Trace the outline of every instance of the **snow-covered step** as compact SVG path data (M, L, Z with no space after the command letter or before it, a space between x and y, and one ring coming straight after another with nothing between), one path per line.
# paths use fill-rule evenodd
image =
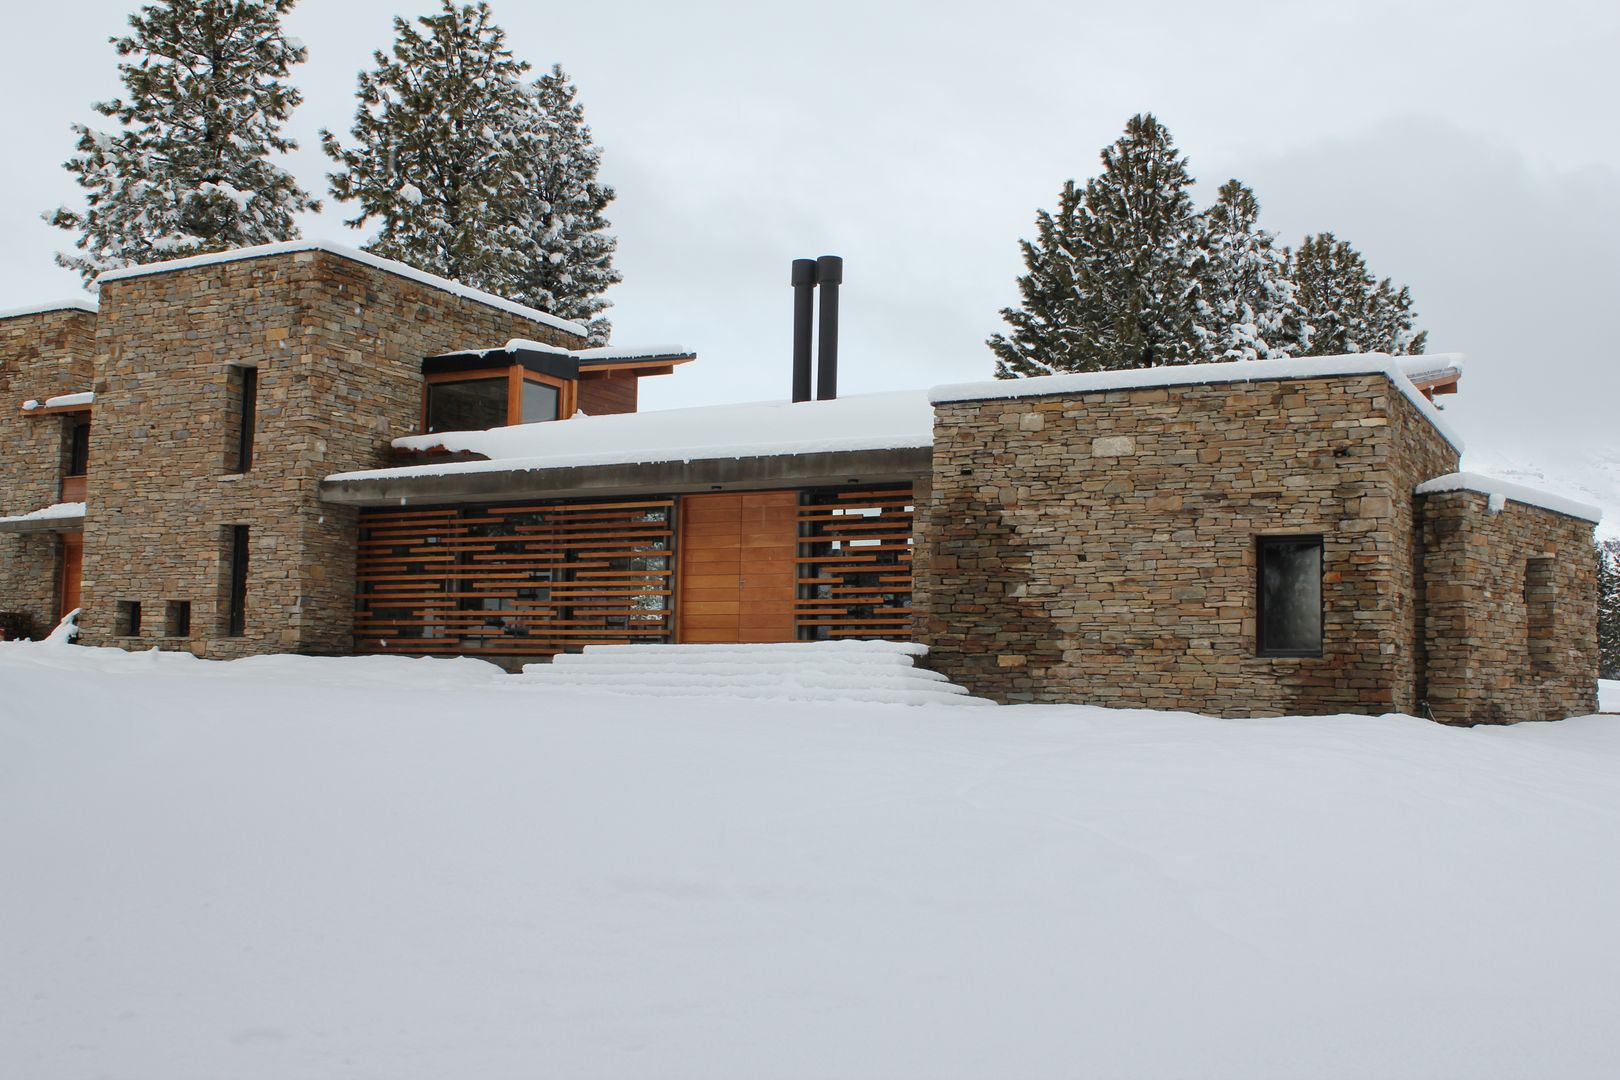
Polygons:
M752 700L985 705L991 702L971 695L939 673L915 665L927 653L926 646L905 641L846 641L735 645L619 645L589 646L581 653L559 655L552 662L526 665L520 678L554 688L659 697L717 696Z

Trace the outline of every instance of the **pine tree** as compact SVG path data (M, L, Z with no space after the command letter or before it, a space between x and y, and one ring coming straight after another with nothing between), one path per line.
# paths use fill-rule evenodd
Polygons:
M1620 680L1620 540L1611 539L1600 542L1597 547L1599 603L1599 660L1600 678Z
M1220 188L1217 200L1203 215L1204 233L1200 243L1204 253L1200 316L1204 353L1209 359L1223 361L1269 359L1295 355L1309 344L1310 329L1298 300L1296 286L1289 277L1287 250L1274 246L1274 236L1258 227L1259 205L1252 190L1234 178Z
M987 342L996 355L996 378L1030 377L1064 371L1086 370L1078 332L1081 320L1075 274L1078 225L1083 196L1070 179L1060 193L1056 214L1041 209L1037 214L1037 240L1020 240L1027 273L1017 281L1023 300L1022 307L1002 309L1001 316L1013 329L1011 336L997 334Z
M1001 313L1013 328L1012 336L996 335L987 342L998 357L998 377L1053 371L1094 371L1192 362L1204 358L1199 296L1202 255L1198 245L1198 222L1188 190L1194 182L1167 129L1150 114L1140 114L1128 120L1123 137L1102 152L1103 173L1088 182L1078 208L1038 217L1039 241L1024 244L1027 274L1018 282L1026 303L1023 320L1013 308ZM1063 294L1066 276L1072 283L1073 300ZM1063 342L1062 351L1046 351L1054 339ZM1039 299L1045 310L1028 308L1032 296Z
M609 304L597 295L620 278L610 265L616 241L604 234L603 210L614 194L595 179L599 161L574 90L559 67L530 85L523 81L530 65L513 57L485 2L466 7L444 0L441 12L413 20L395 18L392 54L374 53L375 70L361 73L352 147L344 148L330 131L322 131L323 149L340 167L327 178L338 200L359 202L360 214L347 223L357 227L376 217L381 228L366 250L568 317L588 319L593 338L604 342L611 327L596 315Z
M297 146L280 131L302 95L285 81L292 66L307 58L302 44L284 34L279 21L297 0L164 0L143 7L129 19L132 35L112 39L123 61L118 68L128 96L94 105L102 115L117 119L122 129L110 134L77 124L77 153L64 164L87 194L84 212L64 207L45 215L54 225L80 234L74 245L82 254L58 253L57 263L79 271L88 283L100 272L121 266L296 238L295 213L320 208L290 175L268 160Z
M523 162L531 169L521 188L525 217L517 224L526 243L509 297L588 326L594 344L607 341L611 324L597 315L611 303L599 295L623 276L611 266L617 240L603 230L609 225L602 212L614 197L614 189L596 180L601 159L576 98L577 91L559 65L533 83L527 135L535 147Z
M1415 331L1411 297L1408 287L1395 288L1388 278L1379 281L1370 273L1360 252L1328 231L1314 236L1307 236L1291 258L1290 275L1298 289L1298 300L1313 331L1303 355L1334 355L1350 353L1377 352L1395 355L1423 353L1427 333Z

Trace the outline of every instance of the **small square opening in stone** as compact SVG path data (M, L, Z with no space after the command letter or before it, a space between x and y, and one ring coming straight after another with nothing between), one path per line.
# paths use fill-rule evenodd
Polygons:
M122 637L139 637L141 632L142 612L140 601L123 600L117 602L115 618L115 635Z
M165 637L189 637L191 622L191 602L187 600L167 600L165 606Z

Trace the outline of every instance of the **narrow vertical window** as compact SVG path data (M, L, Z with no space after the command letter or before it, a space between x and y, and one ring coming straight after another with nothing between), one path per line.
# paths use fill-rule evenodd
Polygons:
M1319 536L1265 536L1257 538L1257 651L1260 656L1320 656L1322 652L1322 592L1323 538Z
M1530 558L1526 563L1525 584L1525 599L1528 651L1532 670L1539 672L1552 671L1555 666L1555 623L1556 607L1555 562L1552 558Z
M190 601L176 600L171 600L166 602L165 623L165 637L190 637L191 606Z
M88 473L90 420L82 417L74 417L69 433L69 445L68 462L65 477L83 477Z
M249 551L249 527L241 525L227 527L228 546L226 571L227 581L227 595L224 626L226 636L237 637L245 635L246 619L246 603Z
M142 614L140 601L117 601L115 624L115 635L121 637L139 637L141 633Z
M226 472L248 472L252 466L256 423L257 369L249 367L232 367L229 372L227 412L228 428L230 435L226 451Z

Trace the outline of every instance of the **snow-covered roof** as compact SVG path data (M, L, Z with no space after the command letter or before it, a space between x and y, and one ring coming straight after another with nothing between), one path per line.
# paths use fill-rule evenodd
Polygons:
M26 514L6 517L0 517L0 527L11 525L18 525L78 519L84 519L86 512L86 504L81 501L54 504Z
M94 314L98 312L98 307L95 301L88 297L79 297L39 303L4 310L0 310L0 319L4 319L65 310L76 310Z
M602 364L615 362L664 360L677 361L695 358L695 352L680 345L604 346L573 350L543 342L518 338L496 347L464 351L487 357L496 354L515 354L521 351L547 353L571 358L583 364Z
M1467 491L1538 507L1597 524L1603 518L1600 508L1555 494L1482 474L1467 472L1458 472L1441 476L1421 483L1413 490L1418 494L1430 494L1455 491Z
M96 396L93 392L87 391L55 396L46 399L42 402L36 399L30 399L24 402L22 408L25 412L45 409L68 408L93 404Z
M585 417L496 428L486 431L439 433L395 439L394 447L417 450L442 449L481 454L492 460L453 462L335 474L327 480L383 479L458 473L504 471L927 447L932 445L933 411L923 390L848 396L828 401L734 404L626 414Z
M416 268L402 262L387 259L343 245L320 239L300 239L127 267L105 272L98 276L97 283L224 263L305 251L320 251L364 264L465 298L546 324L583 338L589 334L584 326L548 313Z
M938 386L930 392L929 400L936 404L964 401L1010 399L1160 387L1321 378L1337 376L1384 374L1454 448L1461 452L1465 447L1459 435L1445 422L1429 400L1414 385L1406 365L1421 365L1418 370L1433 370L1441 363L1460 372L1460 354L1438 354L1422 357L1396 357L1375 353L1336 356L1167 366L1141 369L1060 374L1019 379L986 381Z

